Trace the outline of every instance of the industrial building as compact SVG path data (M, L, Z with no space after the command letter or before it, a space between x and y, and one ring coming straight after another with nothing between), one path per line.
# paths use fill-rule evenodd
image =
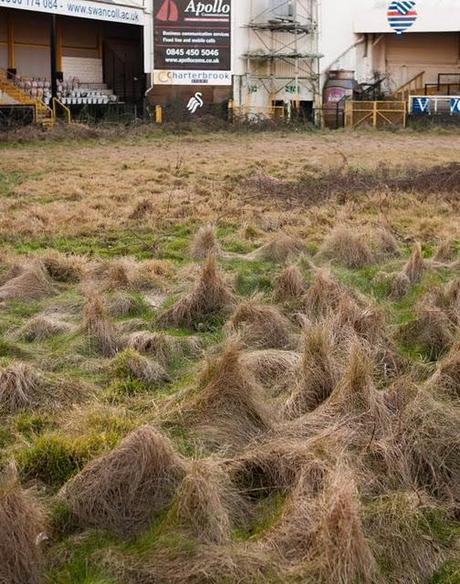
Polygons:
M460 2L456 0L413 0L398 2L387 0L122 0L106 2L93 0L0 0L0 108L34 106L36 122L52 115L37 102L77 111L89 107L101 110L120 104L136 104L140 111L144 103L165 108L173 102L188 115L198 115L212 105L231 104L233 111L253 115L286 116L295 112L311 120L319 119L318 113L331 110L345 98L375 100L392 96L406 101L412 96L460 96Z

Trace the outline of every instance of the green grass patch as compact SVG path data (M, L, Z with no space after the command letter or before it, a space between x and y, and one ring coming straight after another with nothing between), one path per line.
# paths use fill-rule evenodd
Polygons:
M0 198L4 197L7 198L12 196L14 192L15 187L21 184L25 178L25 176L18 172L4 172L0 171Z

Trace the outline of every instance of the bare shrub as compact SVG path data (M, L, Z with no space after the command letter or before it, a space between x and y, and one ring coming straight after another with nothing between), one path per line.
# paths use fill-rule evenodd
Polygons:
M35 341L42 341L54 336L68 334L73 330L72 325L58 320L54 318L40 315L31 319L16 332L16 338L30 342Z
M273 293L273 297L276 302L282 302L294 300L299 300L305 292L307 287L303 277L302 273L298 267L294 265L285 268L278 277L276 281Z
M53 292L52 284L42 264L35 262L22 269L19 274L9 280L0 287L0 301L5 300L26 300L39 299Z
M335 260L349 269L360 268L371 265L375 259L366 241L360 236L345 228L336 228L325 240L320 250L320 254L324 256Z
M242 340L246 346L255 349L289 349L296 345L292 333L292 327L289 321L276 307L260 303L260 297L256 296L239 304L226 325L228 330L232 332L239 333Z
M151 427L145 426L129 434L113 451L94 460L64 486L59 495L60 499L66 503L82 527L92 527L109 530L124 537L148 525L155 515L164 509L172 499L186 472L186 462L175 452L171 443L167 438Z
M190 247L190 255L195 260L206 260L210 253L216 256L220 254L220 247L217 240L214 226L210 224L203 226L196 232Z
M226 314L230 311L234 304L234 297L217 270L216 261L214 256L210 255L205 265L202 270L198 281L193 289L179 300L169 309L160 316L158 320L158 324L164 326L180 326L197 327L210 319Z
M94 290L88 290L86 294L86 300L84 310L84 319L83 328L89 341L91 347L105 357L113 357L118 350L119 342L117 333L114 325L108 315L103 297L99 293Z

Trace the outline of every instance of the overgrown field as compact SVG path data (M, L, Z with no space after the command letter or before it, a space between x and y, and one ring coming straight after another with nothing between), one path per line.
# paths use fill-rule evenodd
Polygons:
M139 135L100 140L0 144L0 583L5 584L199 584L203 583L458 584L460 580L460 137L453 133L370 133Z

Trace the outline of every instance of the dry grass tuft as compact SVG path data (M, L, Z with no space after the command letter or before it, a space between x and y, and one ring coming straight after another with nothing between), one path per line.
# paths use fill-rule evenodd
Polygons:
M307 287L303 277L302 273L298 267L294 265L286 267L276 280L273 297L276 302L282 302L294 300L299 300L305 292Z
M88 263L86 258L81 256L64 254L52 249L50 249L40 254L40 260L51 278L59 282L72 283L78 283L84 276L88 267Z
M38 584L41 580L41 573L43 565L43 559L37 539L45 527L45 520L44 515L37 503L31 496L21 488L15 466L11 464L0 473L0 583L5 584Z
M234 297L217 270L216 260L214 256L210 255L200 274L199 279L194 288L177 302L172 307L162 314L158 320L158 324L162 326L179 326L198 327L210 319L221 316L228 313L232 308L234 304Z
M414 248L411 256L409 260L403 269L403 271L410 281L411 285L414 285L419 282L422 276L425 269L425 264L422 253L421 245L417 243Z
M295 418L313 410L329 398L340 378L341 368L336 349L336 340L332 321L321 321L314 325L306 324L302 343L303 347L302 358L295 388L285 405L285 415L289 418Z
M399 257L401 253L398 242L392 233L386 228L381 228L377 230L375 237L377 246L379 250L383 255L388 256L395 257Z
M118 353L114 360L113 366L114 370L124 376L126 375L146 384L158 386L168 382L171 380L167 372L160 363L143 355L132 349L126 349L125 351Z
M432 358L437 358L449 349L455 338L455 326L444 311L436 307L425 302L421 302L416 310L416 319L402 326L399 332L399 336L405 343L414 343L421 347L429 352Z
M433 496L446 499L448 503L458 510L460 503L460 458L457 454L460 450L460 435L458 431L459 409L453 402L445 404L437 400L425 391L420 390L409 402L399 415L398 423L394 430L392 439L401 449L409 464L412 480L422 488L427 489Z
M320 497L318 515L318 525L312 537L312 547L313 555L318 563L318 575L321 582L333 582L339 584L349 584L353 582L359 582L371 584L376 581L377 566L364 532L356 483L351 474L346 468L339 467L330 477L324 492Z
M296 352L272 349L258 350L243 353L241 359L243 365L254 378L259 385L275 396L286 391L291 391L296 382L297 372L301 358L300 354Z
M141 199L136 205L129 216L129 218L135 220L142 219L154 213L154 206L152 202L148 199Z
M295 341L292 332L292 327L288 319L275 307L261 303L259 295L254 297L239 304L229 320L226 326L229 331L240 334L240 338L246 346L255 349L276 349L287 350L295 346Z
M202 226L195 235L190 247L190 256L195 260L205 260L211 254L217 256L220 254L220 247L215 234L215 227L209 223L208 225Z
M239 543L227 544L223 546L201 544L192 546L189 540L180 542L182 546L169 547L157 549L150 555L144 555L140 558L126 558L110 554L105 563L110 570L116 569L123 583L130 584L166 583L171 584L219 584L224 583L252 584L266 582L281 582L281 573L272 555L259 548L255 548L249 544Z
M291 236L282 233L275 236L267 243L247 256L250 259L256 259L275 262L276 263L284 263L297 257L306 250L303 242Z
M72 513L82 527L104 529L125 536L146 527L156 514L160 512L169 504L186 473L186 462L175 452L172 445L168 439L150 426L145 426L129 434L113 451L94 460L64 486L58 497L68 505Z
M195 538L205 543L222 545L230 542L231 531L236 525L240 524L248 511L247 506L242 498L232 485L229 477L217 460L211 459L192 461L189 470L180 487L174 504L171 509L168 519L175 525L180 526L191 533Z
M206 429L207 437L219 442L221 437L225 437L225 443L246 443L251 438L269 430L272 425L272 413L264 402L262 389L249 374L244 367L238 341L230 340L220 358L210 363L205 376L207 380L206 386L200 391L192 402L186 406L191 417L202 429Z
M0 287L0 301L5 300L26 300L39 299L53 292L53 286L42 264L38 262L34 262L21 270L19 274L7 281L4 285Z
M39 315L31 319L17 331L16 335L18 339L30 342L37 341L39 342L55 336L69 334L72 332L73 328L69 323L63 322L51 317L43 316Z
M9 413L13 413L25 408L31 408L36 407L42 404L44 399L49 398L47 387L40 373L26 363L18 362L0 369L0 410Z
M417 284L421 279L426 267L422 252L421 246L418 242L414 247L410 258L403 268L401 272L397 273L394 278L391 286L390 297L395 300L399 300L405 296L413 286Z
M404 491L390 492L377 498L366 506L364 520L367 533L371 535L370 544L375 556L391 575L391 581L396 583L431 581L433 575L443 562L444 558L444 553L439 547L433 544L434 535L428 518L440 512L434 503L420 491Z
M407 295L411 288L411 283L407 275L403 271L398 273L394 274L391 283L390 295L391 299L396 300L400 300Z
M454 261L457 255L456 251L455 242L453 239L447 239L441 243L437 249L435 254L433 258L434 261L439 262L445 263Z
M430 383L435 390L440 392L441 395L456 400L460 400L460 345L455 345L446 358L439 363L437 371L433 376Z
M352 232L344 228L337 228L327 237L320 249L320 254L325 257L335 260L346 267L352 269L365 267L374 263L375 259L369 247L363 237Z
M315 319L328 316L330 312L336 310L343 296L346 292L342 286L336 281L330 271L323 269L315 269L313 280L304 297L304 303L307 316L312 319Z
M86 334L92 349L100 353L105 357L113 357L118 350L119 346L118 336L114 325L108 315L103 298L99 293L94 290L88 290L86 293L86 300L84 310L84 319L83 328Z

